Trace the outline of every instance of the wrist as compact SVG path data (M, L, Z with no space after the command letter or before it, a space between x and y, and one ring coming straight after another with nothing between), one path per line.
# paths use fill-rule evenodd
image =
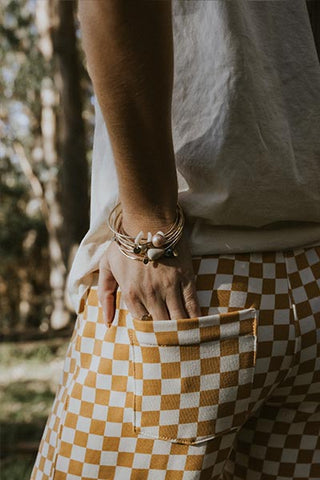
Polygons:
M118 243L120 251L126 256L135 260L139 260L146 264L150 261L155 261L161 257L166 257L170 258L179 255L175 247L182 235L184 223L184 214L180 204L177 202L174 220L171 222L169 217L161 215L161 217L148 217L147 222L145 216L143 221L137 227L136 216L131 224L129 217L123 218L120 201L113 209L110 213L108 220L108 225L114 235L113 239ZM170 220L167 225L164 219Z
M172 225L175 220L177 214L176 207L165 209L155 208L153 211L149 210L142 212L133 212L123 211L122 216L122 224L123 228L128 235L132 236L136 236L142 229L146 237L148 232L155 233L159 230L165 232Z
M125 232L129 235L134 237L141 231L145 232L144 233L145 238L148 232L155 233L159 230L165 232L171 226L175 219L176 214L175 213L168 215L157 216L149 214L143 215L123 215L122 220L122 225Z

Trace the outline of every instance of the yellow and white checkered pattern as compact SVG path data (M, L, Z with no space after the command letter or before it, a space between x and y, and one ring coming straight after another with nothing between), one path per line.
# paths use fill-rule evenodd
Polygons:
M217 435L235 429L242 425L247 417L254 371L255 347L256 342L255 329L255 309L247 309L239 312L216 314L193 319L164 320L149 322L133 319L133 326L128 332L132 347L132 355L134 386L133 423L136 432L150 437L192 445L209 440Z
M116 315L110 330L104 324L97 296L97 286L93 284L84 303L84 310L79 314L68 350L55 401L42 438L31 480L245 480L319 480L320 476L320 251L320 247L272 252L193 257L193 263L202 316L194 319L143 321L131 317L118 291Z

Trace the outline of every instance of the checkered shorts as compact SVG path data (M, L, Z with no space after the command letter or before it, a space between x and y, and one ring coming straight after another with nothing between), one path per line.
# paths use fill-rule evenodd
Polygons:
M320 480L320 246L276 252L208 255L193 257L198 297L201 307L201 316L197 318L151 321L142 321L131 316L118 290L116 316L110 329L104 324L97 296L97 284L92 284L84 303L84 309L78 316L65 361L55 400L42 438L31 480L232 480Z

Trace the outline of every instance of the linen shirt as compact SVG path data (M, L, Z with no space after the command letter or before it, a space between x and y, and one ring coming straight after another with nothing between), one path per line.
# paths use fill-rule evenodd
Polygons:
M259 251L274 251L320 244L320 68L305 1L298 0L270 1L252 1L248 0L226 1L173 0L174 76L172 107L172 129L179 188L178 197L185 214L192 255L225 254ZM68 291L75 311L79 312L82 298L91 283L101 257L110 243L112 235L106 224L111 208L119 201L118 183L111 143L99 105L96 99L91 186L90 228L77 250L68 278Z

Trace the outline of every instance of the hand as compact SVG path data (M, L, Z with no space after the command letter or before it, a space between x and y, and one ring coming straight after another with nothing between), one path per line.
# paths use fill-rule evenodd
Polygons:
M114 318L116 293L119 286L126 305L133 317L140 318L149 312L153 320L196 317L201 315L199 303L197 298L191 254L184 231L177 245L178 256L171 258L160 258L157 263L150 262L146 265L141 262L125 257L120 251L115 241L111 243L102 257L99 264L98 298L102 306L104 318L107 324L111 325Z

